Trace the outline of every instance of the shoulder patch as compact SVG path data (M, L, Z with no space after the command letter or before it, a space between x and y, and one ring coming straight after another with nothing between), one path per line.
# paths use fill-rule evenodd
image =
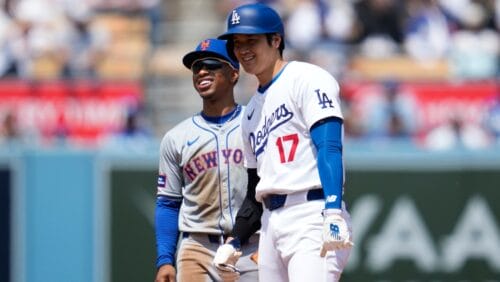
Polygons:
M166 175L159 175L157 181L157 186L160 187L164 188L166 185Z

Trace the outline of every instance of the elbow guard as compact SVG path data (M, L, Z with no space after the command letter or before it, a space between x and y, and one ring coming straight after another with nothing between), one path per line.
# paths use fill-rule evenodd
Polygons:
M236 217L235 226L234 224L232 235L240 240L241 244L245 244L253 233L260 229L261 225L260 219L263 211L262 204L256 201L255 196L255 190L260 178L258 177L256 169L248 169L248 182L247 193L242 205Z
M248 240L250 236L260 229L261 225L261 216L263 211L262 204L257 202L251 201L246 198L243 203L237 215L235 225L233 231L233 236L240 239L241 244L245 244Z

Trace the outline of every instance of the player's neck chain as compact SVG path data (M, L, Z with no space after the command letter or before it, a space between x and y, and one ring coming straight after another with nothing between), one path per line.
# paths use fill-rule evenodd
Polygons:
M232 120L238 115L241 110L241 106L238 104L236 104L236 107L229 113L222 116L214 117L209 116L205 115L203 112L200 112L200 115L208 122L216 124L219 127L221 127Z

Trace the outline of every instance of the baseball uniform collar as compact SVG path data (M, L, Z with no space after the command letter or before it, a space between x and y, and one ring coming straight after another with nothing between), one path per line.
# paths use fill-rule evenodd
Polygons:
M273 78L270 82L263 86L259 86L258 89L258 93L262 94L266 92L269 87L279 78L287 66L288 66L289 62L287 62L283 67Z

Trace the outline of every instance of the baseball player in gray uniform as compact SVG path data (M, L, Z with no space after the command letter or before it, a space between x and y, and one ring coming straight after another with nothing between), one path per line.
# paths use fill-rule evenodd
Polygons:
M156 220L157 268L156 281L186 281L191 282L222 281L233 281L239 277L241 281L258 281L257 264L251 258L258 245L258 234L251 235L241 246L240 258L235 266L239 272L227 272L227 276L218 274L212 262L217 249L222 244L233 227L236 215L246 195L247 175L243 160L243 148L240 123L243 116L244 107L235 103L233 89L239 77L239 63L227 55L225 40L205 39L194 50L183 57L183 64L192 71L193 84L203 101L202 111L183 121L166 133L160 145L159 172L157 187Z
M338 281L345 266L353 244L350 217L343 200L344 169L342 152L343 118L340 106L339 86L334 77L320 67L305 62L285 61L281 55L285 46L283 22L277 12L263 4L248 4L237 7L229 13L227 20L227 31L218 38L227 39L229 48L246 72L258 78L259 87L247 105L242 123L245 162L249 177L248 196L245 201L264 204L259 246L259 281L264 282L306 281L323 282ZM224 265L234 262L238 254L238 247L230 241L217 250L215 265ZM238 220L232 235L236 240L244 234ZM258 208L253 212L258 215Z

